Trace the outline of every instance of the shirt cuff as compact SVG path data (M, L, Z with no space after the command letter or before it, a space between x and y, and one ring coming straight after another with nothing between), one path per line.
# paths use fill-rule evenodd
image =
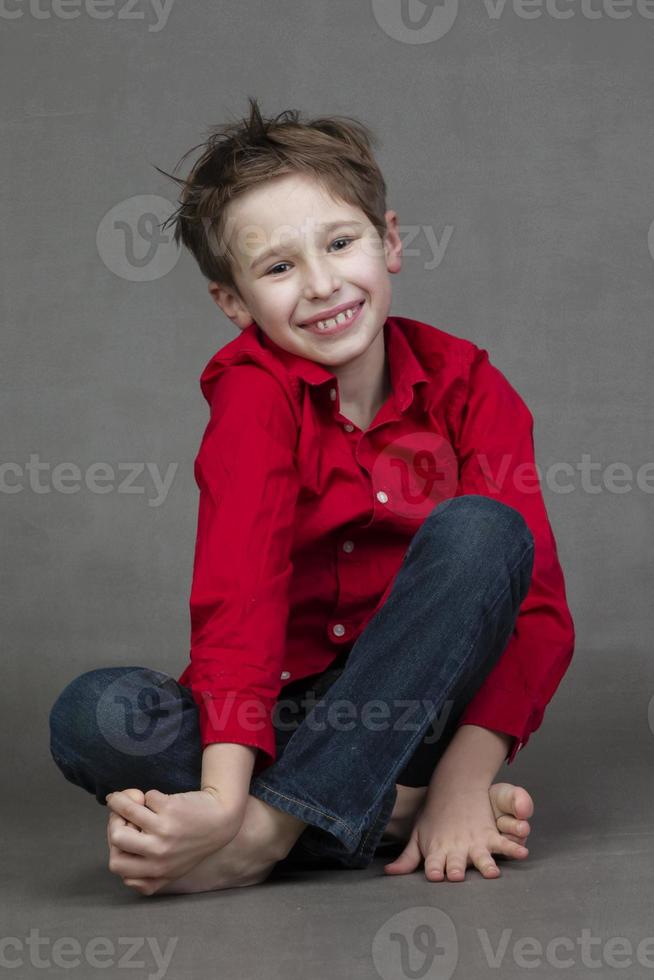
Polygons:
M523 690L509 690L495 685L487 691L480 690L468 705L459 719L457 728L464 724L470 724L501 732L513 737L513 742L505 758L507 765L511 764L520 750L525 747L531 735L541 724L543 713L534 703L530 701Z
M254 774L271 765L276 759L276 747L274 729L271 719L271 712L274 706L263 699L240 695L213 695L207 691L193 691L193 697L199 709L198 721L202 750L209 744L229 742L256 747L259 751L255 759Z

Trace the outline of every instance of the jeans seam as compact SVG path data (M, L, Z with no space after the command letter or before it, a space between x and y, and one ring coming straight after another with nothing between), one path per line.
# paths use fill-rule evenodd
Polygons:
M296 798L280 792L272 787L259 777L259 784L269 792L281 798L319 814L324 817L332 823L338 825L343 828L348 837L353 839L357 836L356 832L350 829L349 825L340 819L318 808Z

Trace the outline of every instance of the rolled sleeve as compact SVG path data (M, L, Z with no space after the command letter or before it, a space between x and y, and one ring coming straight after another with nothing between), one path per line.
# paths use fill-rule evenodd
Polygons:
M542 494L535 459L532 415L524 401L499 370L491 364L485 350L477 348L470 369L458 434L459 482L457 493L475 493L493 497L520 511L534 538L534 558L530 588L520 608L513 633L502 655L459 719L459 724L474 724L511 735L515 738L506 759L509 764L542 722L545 709L556 690L571 661L575 639L573 620L567 603L564 579Z
M196 542L190 599L191 637L190 665L183 676L197 704L202 747L214 742L234 742L258 747L255 772L276 759L272 712L280 689L289 609L289 586L293 569L291 558L294 520L299 484L295 456L297 426L286 395L277 380L255 364L230 365L218 378L211 394L211 414L195 462L195 478L200 491Z

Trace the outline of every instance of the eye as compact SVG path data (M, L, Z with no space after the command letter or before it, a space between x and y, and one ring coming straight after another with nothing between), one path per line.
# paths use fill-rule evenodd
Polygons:
M339 238L335 240L332 242L332 246L338 243L339 242L344 242L347 244L351 243L354 239L352 238L345 237L343 238ZM338 249L339 252L343 249Z
M281 266L285 266L290 264L286 262L282 262L278 263L269 269L266 273L266 275L275 274L276 272L280 267Z

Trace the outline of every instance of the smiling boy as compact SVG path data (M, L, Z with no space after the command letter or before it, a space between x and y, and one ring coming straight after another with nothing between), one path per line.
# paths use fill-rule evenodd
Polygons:
M487 879L500 874L491 853L523 860L533 802L525 788L492 781L504 760L511 762L537 726L573 655L574 631L555 545L539 486L524 480L534 469L531 414L518 394L475 344L416 321L390 316L391 280L403 264L397 214L385 207L385 186L361 124L331 118L304 123L292 112L264 121L253 99L249 120L218 130L183 186L175 233L196 257L216 304L240 331L206 366L200 382L212 412L196 462L200 504L191 601L191 661L177 682L198 719L189 743L201 752L200 790L143 793L136 780L108 796L110 869L142 894L211 890L259 883L306 840L306 855L339 855L343 867L365 867L385 839L405 848L384 870L391 875L413 872L423 860L427 879L461 881L471 862ZM437 755L424 737L433 716L421 718L420 737L375 735L368 726L320 731L304 722L283 745L271 717L280 693L327 676L333 662L340 672L326 691L326 703L340 694L357 713L367 698L414 698L443 708L442 692L455 708Z

